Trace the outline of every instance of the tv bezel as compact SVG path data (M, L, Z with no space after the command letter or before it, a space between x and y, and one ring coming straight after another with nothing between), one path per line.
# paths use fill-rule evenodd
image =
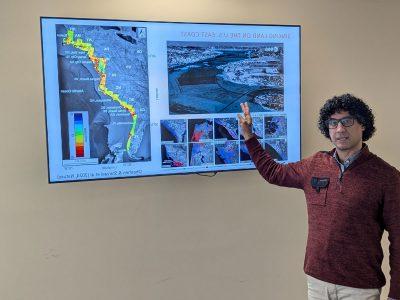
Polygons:
M47 116L46 82L45 79L44 55L43 44L43 24L42 20L47 19L52 19L98 21L134 22L153 23L182 24L214 25L235 25L242 26L289 27L297 27L299 35L299 88L299 121L300 125L299 132L299 139L300 141L299 146L300 160L302 157L302 149L301 110L302 112L301 105L302 104L301 97L301 25L294 25L288 24L284 25L280 24L268 24L246 23L231 23L199 22L177 21L162 21L148 20L144 21L140 20L111 19L93 18L56 17L40 16L40 26L41 46L42 68L43 91L44 99L44 111L46 134L47 162L48 183L50 184L93 181L104 180L110 180L125 179L164 176L185 175L193 175L193 174L205 176L209 173L214 173L214 175L220 172L229 172L242 171L255 170L257 167L222 170L211 170L188 172L165 174L155 174L135 176L114 177L106 178L93 178L78 180L70 180L50 181L49 139L48 135Z

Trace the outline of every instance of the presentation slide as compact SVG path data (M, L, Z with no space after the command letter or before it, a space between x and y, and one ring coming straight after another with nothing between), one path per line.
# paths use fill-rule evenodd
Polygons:
M41 28L49 177L49 183L75 181L250 169L254 168L239 128L237 113L241 112L240 103L248 102L253 117L253 131L262 145L278 161L284 163L300 160L300 26L276 25L213 24L81 19L41 17Z

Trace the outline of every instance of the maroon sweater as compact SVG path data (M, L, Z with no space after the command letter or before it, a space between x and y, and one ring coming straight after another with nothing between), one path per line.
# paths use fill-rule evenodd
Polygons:
M246 142L251 157L261 175L269 182L276 185L303 189L306 197L308 216L308 235L304 266L305 273L321 280L336 284L357 288L380 288L385 285L385 278L381 268L383 257L381 242L383 231L387 230L389 234L390 268L391 281L389 297L400 299L400 172L377 156L371 153L365 144L358 158L341 174L340 168L333 156L334 150L327 152L319 152L310 157L295 163L278 164L263 148L254 136Z

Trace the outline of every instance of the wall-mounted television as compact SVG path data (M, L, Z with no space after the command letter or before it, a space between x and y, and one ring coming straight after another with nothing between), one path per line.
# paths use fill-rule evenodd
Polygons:
M285 163L300 160L300 26L161 22L41 17L42 52L47 138L49 182L59 182L236 170L254 169L239 129L237 117L241 102L248 102L254 119L254 131L260 141L278 161Z

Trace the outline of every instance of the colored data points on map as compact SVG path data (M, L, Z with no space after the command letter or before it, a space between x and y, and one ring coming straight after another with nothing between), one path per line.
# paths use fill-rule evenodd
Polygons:
M126 150L129 151L131 146L131 140L134 135L137 115L133 106L125 101L121 99L119 95L107 89L106 84L106 73L107 59L103 57L96 57L94 54L96 49L89 43L85 42L79 38L75 40L75 34L73 30L69 29L67 32L67 37L63 40L64 44L68 45L72 45L74 47L87 53L90 60L94 65L95 70L99 74L100 78L99 90L104 94L110 97L115 101L119 103L123 108L127 110L132 117L132 126L128 140L126 146Z

